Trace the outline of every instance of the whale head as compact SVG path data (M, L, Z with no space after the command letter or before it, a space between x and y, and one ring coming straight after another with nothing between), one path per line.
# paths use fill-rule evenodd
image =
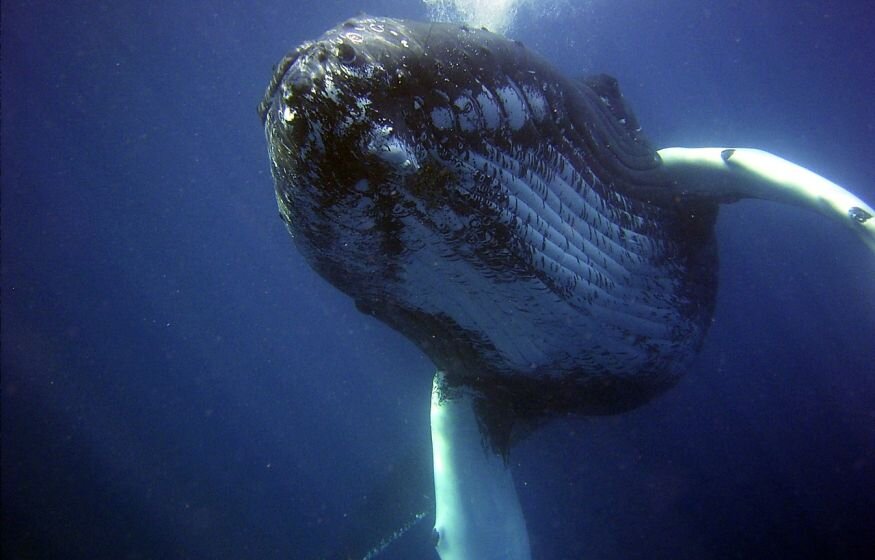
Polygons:
M295 49L279 63L259 109L264 124L280 212L300 251L316 271L355 300L357 306L411 338L453 382L476 387L494 400L505 400L521 415L563 411L614 413L639 405L677 381L702 339L713 302L713 210L703 209L693 216L650 200L662 181L656 155L644 141L613 80L604 77L586 84L568 80L523 45L481 29L360 16Z
M369 283L367 278L391 275L393 257L405 249L399 237L407 192L427 170L423 170L422 153L404 120L412 107L398 105L409 74L404 67L422 56L422 48L403 23L390 19L354 18L325 33L319 40L301 45L280 63L260 110L268 140L279 208L297 244L317 270L347 292Z
M434 208L448 208L461 194L459 176L448 162L461 160L473 147L497 140L512 141L509 132L520 132L528 115L519 92L500 83L503 76L502 59L509 70L513 65L503 51L519 46L484 30L362 16L348 20L312 42L301 45L281 61L259 109L267 135L280 210L299 246L318 270L347 292L355 291L375 274L391 276L398 254L411 251L401 238L405 219L412 217L425 226ZM430 224L434 228L461 227L478 213L469 205L454 223ZM539 92L529 92L543 112L546 103Z

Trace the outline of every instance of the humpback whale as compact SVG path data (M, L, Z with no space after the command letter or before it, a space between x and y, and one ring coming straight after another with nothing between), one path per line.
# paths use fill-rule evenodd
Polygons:
M278 64L258 110L264 127L279 211L298 249L317 272L353 299L357 307L403 333L429 356L438 369L432 382L431 417L435 495L435 543L441 559L530 559L528 536L506 457L515 441L557 414L603 415L620 413L642 405L674 385L688 369L706 334L714 308L717 264L714 224L720 205L750 197L806 206L848 225L875 251L875 210L846 189L778 156L749 148L652 148L613 78L603 75L570 80L519 42L464 25L414 22L363 15L346 21L288 54Z

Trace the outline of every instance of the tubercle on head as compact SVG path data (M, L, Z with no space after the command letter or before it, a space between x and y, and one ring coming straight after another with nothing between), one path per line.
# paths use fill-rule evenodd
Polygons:
M284 77L288 70L295 62L299 58L300 54L311 46L313 42L306 42L290 53L284 56L274 68L272 75L261 101L258 106L257 111L263 125L266 120L267 113L273 101L273 97L282 82Z

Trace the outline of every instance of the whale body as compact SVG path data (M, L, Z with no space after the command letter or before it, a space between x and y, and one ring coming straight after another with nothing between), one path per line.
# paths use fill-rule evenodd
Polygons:
M530 559L528 534L506 461L512 442L540 422L560 413L614 414L639 406L670 387L687 371L708 330L714 308L717 266L714 225L720 204L753 197L810 207L845 223L875 250L875 210L848 191L805 169L764 151L741 148L651 148L613 78L603 75L569 80L519 42L463 25L426 23L358 16L293 50L277 67L258 110L265 130L279 211L300 251L319 274L353 298L358 308L405 334L431 358L439 370L433 381L431 408L436 514L434 536L441 559Z
M637 405L675 383L702 342L713 308L717 272L713 228L717 205L712 200L673 200L657 154L645 141L611 78L600 76L586 82L568 80L524 46L483 30L454 25L361 18L350 20L313 42L299 47L280 64L260 109L268 139L279 208L299 249L320 274L355 299L356 305L410 337L452 380L471 385L530 416L561 411L615 413Z

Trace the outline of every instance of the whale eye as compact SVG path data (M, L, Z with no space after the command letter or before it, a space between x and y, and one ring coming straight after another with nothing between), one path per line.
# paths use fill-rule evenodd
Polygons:
M350 45L346 43L342 43L338 45L336 54L341 63L346 64L350 64L356 61L356 52L354 48Z

